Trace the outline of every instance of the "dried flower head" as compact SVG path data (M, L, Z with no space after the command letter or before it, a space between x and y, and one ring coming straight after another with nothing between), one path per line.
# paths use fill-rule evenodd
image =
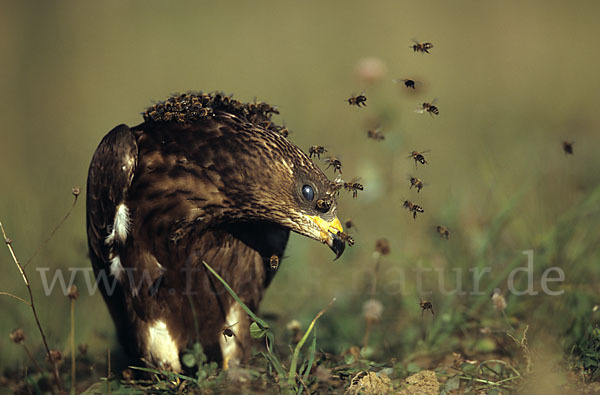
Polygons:
M57 364L59 364L63 362L63 358L61 352L58 350L52 349L54 350L50 350L50 356L51 356L53 361ZM46 358L49 363L50 361L50 360L47 355Z
M290 331L292 332L296 332L300 330L301 329L301 325L299 321L294 319L293 319L286 324L286 328Z
M75 300L79 297L79 293L78 289L76 285L71 285L71 287L69 289L68 295L66 295L70 298L68 299Z
M72 194L76 197L80 195L80 187L76 186L78 187L73 187L72 190Z
M133 380L133 371L130 369L128 368L122 371L122 376L124 381L129 382Z
M81 354L87 354L88 349L88 345L84 343L78 345L78 349Z
M14 331L10 333L10 338L15 344L19 344L25 341L25 335L23 330L19 328L20 329L15 329Z
M383 238L382 238L376 241L376 243L375 250L380 253L380 254L385 256L390 254L390 245L387 239Z
M381 320L383 309L383 305L379 300L375 299L370 299L365 301L363 305L363 312L365 319L369 322L377 322Z
M495 309L502 312L506 309L507 305L505 298L502 294L500 289L496 288L492 296L492 301L494 305Z

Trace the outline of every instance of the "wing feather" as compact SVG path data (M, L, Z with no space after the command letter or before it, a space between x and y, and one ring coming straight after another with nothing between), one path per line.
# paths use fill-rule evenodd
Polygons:
M110 246L107 245L107 239L112 231L118 206L125 201L130 186L137 167L138 157L138 149L135 137L128 126L122 124L111 130L102 140L94 154L89 168L87 188L87 223L88 241L92 262L96 270L106 268L109 263Z

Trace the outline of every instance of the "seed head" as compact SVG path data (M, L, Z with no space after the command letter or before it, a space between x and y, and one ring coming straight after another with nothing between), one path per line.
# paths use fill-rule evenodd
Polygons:
M10 338L15 344L19 344L25 341L25 336L24 331L20 328L19 328L10 333Z

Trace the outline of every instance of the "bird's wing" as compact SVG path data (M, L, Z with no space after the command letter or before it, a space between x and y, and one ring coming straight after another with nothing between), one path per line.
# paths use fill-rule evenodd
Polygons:
M114 242L110 237L112 233L114 239L115 218L119 205L124 202L135 172L138 160L138 149L135 137L127 125L119 125L110 131L103 139L94 154L89 168L87 188L87 229L90 254L96 270L105 269L109 261L110 244Z

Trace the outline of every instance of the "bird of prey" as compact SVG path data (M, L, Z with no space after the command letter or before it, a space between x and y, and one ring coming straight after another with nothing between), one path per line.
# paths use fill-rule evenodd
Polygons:
M116 327L119 340L130 355L176 371L181 371L180 354L197 341L209 358L227 367L246 359L252 346L247 315L203 265L203 260L214 268L253 311L257 310L260 301L277 268L269 264L274 255L282 259L290 230L327 244L338 258L345 249L344 233L336 214L335 186L304 152L285 138L270 117L279 110L265 103L242 103L222 93L188 93L174 96L149 108L143 113L144 122L134 127L119 124L102 139L92 158L87 181L87 229L89 252L95 275ZM223 328L229 328L235 336L223 336Z

